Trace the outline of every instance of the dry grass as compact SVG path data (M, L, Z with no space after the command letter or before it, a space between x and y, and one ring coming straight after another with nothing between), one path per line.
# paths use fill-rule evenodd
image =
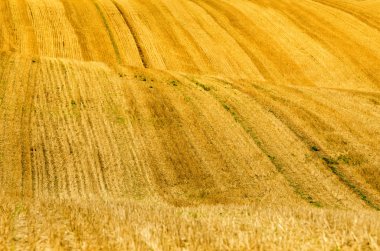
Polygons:
M173 250L341 250L380 250L380 68L380 16L374 9L380 7L376 1L294 0L265 1L185 0L2 0L0 7L0 250L76 250Z
M267 208L259 206L223 206L175 207L156 201L142 201L138 202L124 201L98 201L39 199L38 201L20 200L10 204L8 200L3 199L0 207L2 212L0 245L9 249L24 249L89 250L144 250L148 249L159 250L176 250L180 249L197 250L271 250L275 249L288 250L348 250L375 250L380 248L380 220L378 214L370 211L359 212L284 206Z

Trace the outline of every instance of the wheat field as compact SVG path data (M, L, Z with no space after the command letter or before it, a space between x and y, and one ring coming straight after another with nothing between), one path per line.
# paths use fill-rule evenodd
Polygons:
M0 250L380 250L380 2L375 0L57 0L0 0Z

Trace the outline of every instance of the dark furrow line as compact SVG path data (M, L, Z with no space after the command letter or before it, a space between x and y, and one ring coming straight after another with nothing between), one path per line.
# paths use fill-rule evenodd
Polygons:
M46 180L43 180L43 177L42 179L46 185L47 192L49 195L52 191L52 183L50 179L51 176L49 168L48 158L46 149L45 142L46 141L44 136L41 136L40 140L41 138L40 148L42 152L42 163L40 167L42 173ZM37 122L36 124L37 128L44 128L44 124L39 122L43 121L43 116L38 116L37 118Z
M289 51L285 50L278 45L278 42L271 37L266 30L256 24L244 13L241 10L234 6L232 2L210 0L203 4L207 6L226 18L232 27L237 30L252 37L249 39L249 43L253 43L269 62L271 62L281 76L281 77L275 81L283 81L284 77L288 81L292 81L296 83L300 83L303 85L314 85L312 80L304 74L304 72L301 68L291 57ZM297 74L297 79L292 75ZM268 71L266 75L271 74ZM261 60L257 60L258 63Z
M51 165L47 165L52 167L50 172L53 180L54 190L52 191L56 194L59 194L59 179L58 177L59 167L56 160L55 156L51 154L52 153L48 150L53 148L52 145L53 147L52 141L47 141L49 142L45 142L46 149L46 155ZM48 107L49 105L49 100L52 100L53 96L52 89L51 91L52 86L47 85L54 82L55 84L55 79L56 80L54 76L55 72L59 71L55 65L51 60L48 65L47 63L44 67L45 72L42 73L47 75L46 76L49 81L48 82L44 84L45 91L44 91L46 103ZM47 134L48 138L52 137L53 139L54 137L54 128L52 127L52 123L45 123L45 121L49 121L50 119L49 115L45 115L43 119L44 121L44 131L47 132L51 131L50 132L52 135ZM50 143L50 147L49 145L48 143Z
M110 192L108 184L106 178L105 173L107 170L108 169L99 150L97 152L97 156L100 168L100 175L106 191L107 193Z
M346 130L350 132L351 135L355 137L357 143L364 145L368 144L367 139L362 137L362 133L369 135L371 134L371 131L366 129L362 127L358 128L351 128L355 124L355 120L351 119L346 120L347 106L346 108L331 102L329 106L326 102L330 101L328 97L324 97L324 95L313 95L313 93L305 93L295 88L287 86L281 86L285 91L289 91L302 98L314 103L318 110L322 111L322 109L326 112L333 114L331 118L335 118ZM372 187L376 190L380 192L379 186L371 181L372 175L367 175L363 173L357 172L353 170L355 174L359 175ZM341 135L334 136L340 141L347 142L345 137ZM355 111L356 114L365 113L367 112L367 110L358 108ZM378 151L375 147L366 145L370 148L365 150L367 151L370 149L374 152ZM360 151L355 150L352 152L360 154ZM351 109L349 113L354 114L354 113ZM351 107L355 106L353 102ZM377 116L373 114L371 116ZM319 100L316 98L319 97ZM335 113L338 112L338 114Z
M94 177L93 173L95 173L96 169L93 165L88 157L82 158L78 155L79 161L78 169L80 170L81 180L83 183L83 194L87 196L87 190L92 189L95 191ZM93 130L93 126L91 120L90 114L84 110L80 114L79 121L78 125L75 126L77 130L73 131L82 137L83 141L92 149L91 141L95 138ZM78 94L81 99L85 96L78 84ZM85 166L93 169L93 171L83 170ZM87 122L89 125L89 130L86 130L87 126ZM85 79L86 85L89 79ZM101 189L99 186L99 192ZM74 74L74 78L76 77ZM88 179L85 178L88 177ZM77 81L79 81L75 79Z
M205 115L205 112L202 112L203 106L199 104L192 99L186 100L187 95L195 90L191 85L183 85L177 76L169 73L174 79L174 84L181 85L184 89L182 90L178 90L178 92L186 101L191 108L196 110L192 115L197 122L197 127L201 129L202 134L206 141L207 146L202 146L201 148L203 152L205 150L209 152L212 151L215 156L216 156L220 162L221 170L225 171L228 170L234 170L236 167L233 162L218 145L222 145L224 144L223 140L217 138L212 135L217 133L213 127L208 127L213 123L212 119ZM214 183L217 184L217 180L218 174L214 175L215 170L211 170L207 165L207 169L211 176ZM196 85L201 88L205 91L210 91L209 87L197 82ZM250 162L244 159L245 166L251 166ZM189 80L185 75L181 74L179 75ZM168 82L173 86L173 79ZM247 187L244 187L244 191L246 191ZM236 174L240 177L241 174Z
M110 27L108 22L103 12L97 2L94 1L96 0L92 0L100 16L107 31L113 47L115 52L116 58L119 64L123 63L122 62L119 49L117 45L116 41Z
M66 126L64 126L64 137L63 141L67 141L68 149L70 154L68 158L74 160L73 163L74 170L70 170L75 172L74 173L75 179L71 182L76 184L76 189L74 186L73 189L81 196L82 196L82 192L81 185L78 173L78 170L77 170L75 157L73 157L74 153L74 150L72 145L73 139L74 138L75 138L71 132L70 125L73 123L64 113L63 118L64 122ZM70 179L66 178L67 182L65 186L69 186L69 180ZM66 190L71 193L71 188L67 187ZM65 176L68 177L68 174ZM67 169L66 172L67 174Z
M52 175L49 169L49 160L47 152L47 147L45 143L46 141L46 125L44 122L44 115L43 113L40 109L36 116L36 128L40 128L39 137L40 135L39 140L41 140L39 147L39 148L42 153L42 159L41 161L42 163L40 167L42 173L46 180L43 182L46 184L47 194L51 194L51 193L53 189L51 179L50 179ZM44 107L48 106L45 104L47 103L46 96L45 84L40 83L42 84L38 86L38 89L36 101L36 106ZM43 74L43 70L40 66L37 76L37 78L42 78Z
M78 136L73 133L71 128L76 126L75 122L68 118L68 116L63 116L66 125L72 125L70 126L66 126L65 129L65 133L66 141L68 145L70 156L70 157L73 161L73 170L75 178L74 179L73 184L75 181L76 187L76 191L79 195L81 198L83 195L82 191L86 190L82 187L82 183L79 175L78 161L73 147L74 141ZM74 70L68 68L61 60L60 63L61 70L64 74L64 82L67 87L67 92L65 95L66 101L65 99L66 104L68 101L72 106L72 102L71 104L70 99L71 97L71 100L75 100L70 93L70 89L71 91L73 87L73 84L70 84L70 80L68 76L67 72L71 72ZM84 181L83 177L82 181Z
M220 99L218 96L209 89L208 90L202 87L206 85L204 85L186 76L185 77L197 86L201 86L205 91L209 92L209 95L219 102L222 107L234 118L235 122L239 124L243 129L250 137L258 148L263 153L276 169L278 173L282 175L288 184L299 197L304 200L308 203L316 207L322 207L321 202L317 201L310 195L303 190L300 185L296 183L292 178L287 175L283 167L283 165L264 145L260 139L253 130L246 122L244 119L237 111L234 107Z
M30 43L33 50L32 54L38 54L39 52L39 48L37 39L33 24L33 20L32 19L31 21L27 13L28 13L28 10L32 18L33 19L33 13L30 6L29 2L28 2L24 0L19 0L19 1L23 2L18 4L25 5L24 8L20 7L20 11L21 10L23 9L26 13L24 15L26 16L26 20L23 21L27 21L24 25L33 28L30 32L30 30L28 30L29 42Z
M34 145L33 143L30 150L31 161L32 171L32 178L33 176L36 178L34 179L33 180L33 185L35 192L34 196L38 198L42 191L41 186L44 184L41 170L38 159L38 154L36 145L33 141ZM34 139L34 135L35 127L34 128L35 122L36 117L37 119L36 111L37 109L35 108L32 114L32 116L34 119L31 123L32 126L33 124L33 128L31 130L31 138ZM33 107L35 107L35 103L33 101ZM34 171L34 175L33 174Z
M130 144L128 144L127 150L132 158L133 162L138 166L138 170L142 170L140 172L145 174L142 180L146 181L145 184L147 184L145 189L151 194L155 194L155 189L158 190L157 186L157 182L149 184L149 180L150 181L155 179L152 174L151 168L146 162L149 160L146 140L138 129L144 128L140 120L135 120L139 116L139 112L137 110L138 105L136 100L137 98L135 94L131 90L129 85L126 85L123 91L123 98L126 100L130 100L130 107L133 107L130 112L129 115L132 120L128 121L129 125L126 129L125 128L126 132L123 136L128 135L132 139ZM134 174L131 171L124 167L124 179L127 179L128 176L132 178ZM139 158L138 154L135 149L140 149L140 154L143 155ZM125 166L123 157L121 159L123 166ZM136 142L135 138L140 138ZM131 122L136 121L136 123ZM137 137L132 136L137 135ZM139 142L139 145L136 144Z
M43 138L42 148L44 163L45 170L46 174L49 195L50 195L55 192L57 192L56 180L54 179L55 175L55 167L53 163L50 163L50 158L47 148L48 150L48 146L46 137ZM46 131L47 131L47 127L45 123L41 123L43 124L43 130ZM53 166L52 170L50 170L50 167ZM43 121L45 116L43 116L42 119Z
M72 123L72 129L69 128L71 134L67 136L70 138L74 137L69 137L69 136L76 135L74 138L78 140L76 141L79 145L82 139L85 143L90 141L90 137L86 137L88 132L85 128L85 123L83 123L85 114L88 121L89 117L85 112L84 113L86 106L83 100L85 96L82 92L79 83L81 78L77 78L77 74L72 75L72 80L66 73L66 83L74 82L77 89L76 94L79 98L81 107L79 109L83 108L82 112L78 114L80 122L76 123L79 120L73 120L76 122ZM77 180L76 183L79 184L78 189L80 189L80 196L86 196L86 192L87 188L91 186L91 181L87 182L85 173L84 166L91 166L87 158L85 159L81 158L78 154L78 148L76 152L74 150L77 149L70 145L72 153L74 157L75 175ZM69 70L62 62L62 67L71 73L76 73L76 69L69 65ZM80 76L84 76L84 82L87 86L85 87L90 88L87 81L90 81L86 78L87 72ZM74 85L67 84L71 87L74 87ZM76 142L72 141L73 145ZM75 108L78 109L78 107Z
M98 137L98 142L103 142L102 147L98 143L97 152L98 159L100 170L100 177L103 181L104 186L107 193L114 195L120 187L116 185L118 185L115 180L115 174L114 170L109 168L117 166L121 168L119 164L115 155L120 156L120 153L115 143L113 143L114 136L111 131L112 125L107 123L108 119L103 116L99 117L99 123L97 123L103 130L102 134L106 139L102 140ZM105 98L104 102L102 105L102 109L105 109L108 105L108 107L112 107L112 102L109 98ZM113 83L103 74L98 72L93 75L98 79L104 79L108 81L106 82ZM105 92L109 92L102 88L101 89L100 93ZM106 153L109 153L107 160L106 158ZM103 147L103 152L101 150Z
M368 205L376 210L380 210L380 207L375 204L368 199L364 192L354 185L355 182L351 180L338 168L339 162L326 153L320 146L299 127L294 124L289 117L282 112L281 109L274 106L269 103L264 103L270 107L270 112L278 119L290 129L298 138L304 142L311 151L313 155L319 158L323 163L326 166L348 187L362 199ZM279 99L270 94L269 95L273 99L275 98L284 103L284 99ZM287 103L291 103L294 107L303 109L292 102L287 101ZM253 85L258 89L258 86ZM265 89L259 88L263 90Z
M122 157L121 156L121 151L118 142L118 140L114 141L115 138L120 139L115 136L116 134L114 127L111 123L106 123L109 122L104 116L101 120L101 123L104 129L105 133L103 134L107 136L107 141L109 142L107 151L110 153L108 159L113 162L112 164L108 163L110 165L104 166L109 170L108 166L113 167L118 167L108 171L108 185L106 182L105 175L104 181L107 189L114 195L115 193L120 194L121 190L125 190L125 184L120 185L120 179L118 179L116 170L120 170L125 169L126 166ZM118 118L116 119L122 118L121 124L125 125L124 124L124 114L121 114L118 109L121 106L118 106L113 96L104 100L107 105L103 106L103 110L106 107L112 110L112 112ZM99 79L105 79L109 83L113 83L113 79L110 79L108 75L98 73L93 75ZM113 89L111 90L107 90L103 89L103 92L109 92L116 91L113 87L115 86L105 86ZM104 158L100 154L101 154L98 150L98 156L101 157L102 161L105 162Z
M0 137L1 142L6 142L7 140L11 140L10 134L15 133L21 129L15 126L11 121L19 121L20 117L19 112L20 109L17 108L17 104L18 100L14 98L15 90L19 90L14 88L20 88L20 93L22 89L17 82L16 76L16 72L20 70L18 67L19 63L15 61L17 57L13 56L7 55L5 66L3 69L3 77L7 80L9 88L7 95L8 99L7 99L5 104L8 109L1 109L1 123L2 125ZM14 190L17 194L22 194L22 190L18 183L18 177L14 175L8 179L5 179L5 172L9 170L4 164L1 168L1 172L2 180L6 186L12 185ZM3 159L11 151L15 152L20 150L17 145L14 144L17 142L13 142L0 148L1 151L0 154ZM10 162L15 168L18 164L14 157L12 160L5 162L9 165Z
M144 54L144 50L143 50L141 45L144 44L140 40L136 30L135 29L129 21L126 16L124 12L122 7L115 1L112 1L119 13L122 17L130 32L134 40L136 46L142 63L144 68L149 68L149 63L148 65L147 59L148 57Z
M234 119L254 141L258 148L266 155L269 160L280 174L284 177L287 182L292 188L296 194L297 194L304 200L313 205L317 207L321 207L322 206L321 202L314 200L311 195L310 195L303 190L300 185L293 180L285 171L283 165L264 145L260 139L253 130L246 122L243 118L237 111L234 107L225 102L222 101L216 97L216 98L227 112L229 112Z
M295 108L295 109L299 109L304 111L312 115L310 121L317 121L317 125L325 124L324 128L320 128L325 131L326 129L331 131L335 130L330 126L326 127L327 124L322 121L319 116L312 113L302 107L291 101L274 95L267 92L268 94L273 100L281 102L284 104L289 104ZM320 150L318 155L320 159L327 163L325 164L330 164L329 162L339 165L339 161L337 161L331 156L327 154L322 150ZM333 113L334 110L326 106L322 103L318 101L313 100L313 98L311 95L310 97L306 95L305 98L314 102L320 107L324 107ZM309 139L308 143L309 149L315 147L320 148L314 141ZM351 181L347 178L343 177L342 178L350 187L354 186L355 181ZM291 123L291 119L287 116L282 113L282 115L287 122ZM372 188L372 183L368 181L368 177L358 174L366 180ZM302 133L303 130L293 124L297 129L297 131ZM342 141L346 139L339 135L337 138ZM266 91L264 88L258 87L256 85L256 88L261 90ZM337 174L343 175L342 171L338 170ZM303 133L303 134L305 138L305 133ZM362 194L363 192L358 191ZM374 187L376 191L377 189ZM347 183L350 182L350 184Z
M320 129L331 131L335 130L334 129L333 127L324 121L316 114L295 103L294 101L287 99L280 95L276 95L271 93L269 90L265 89L265 87L257 85L258 84L248 83L257 90L264 92L274 101L280 102L284 104L285 105L289 105L296 109L301 113L302 113L311 120L317 122L316 124L320 127ZM241 87L236 85L233 86L238 89L242 92L252 97L252 92ZM268 106L273 107L268 101ZM317 103L319 104L317 105L323 105L321 104Z
M93 172L88 172L89 177L93 186L97 186L98 188L99 193L100 193L104 192L105 186L104 180L100 177L98 177L102 175L102 168L99 163L97 158L94 159L88 160L88 164L93 168ZM92 120L88 115L87 121L89 126L89 130L92 135L92 138L88 140L95 142L94 143L96 150L101 149L102 144L100 142L97 132L97 131L101 129L95 127L95 125L97 121L92 121ZM85 128L82 129L85 130Z
M367 198L364 192L355 185L338 167L339 163L338 163L330 156L310 137L300 128L291 121L280 109L269 102L258 98L251 92L239 88L239 90L248 95L264 107L270 107L268 111L274 115L278 120L286 126L309 148L311 153L315 156L322 161L323 164L327 167L352 191L356 194L370 207L380 212L380 207ZM263 88L252 84L257 90L267 91ZM231 87L236 85L233 85L230 83ZM272 95L268 93L269 96L272 97ZM293 106L297 106L295 103Z
M69 103L69 99L67 95L69 93L68 89L71 83L68 81L67 70L63 63L61 61L57 61L56 64L57 72L58 72L55 83L57 84L56 90L60 89L55 96L59 102L59 106L61 107L68 103ZM60 117L59 121L63 121L63 124L62 128L64 128L64 134L60 128L59 123L57 127L59 128L55 127L56 135L63 133L63 136L58 137L57 144L60 150L60 153L64 153L64 136L68 137L66 133L69 123L64 124L67 120L66 116L67 110L63 108L59 108L59 117ZM66 165L67 157L66 153L61 155L64 166L61 167L64 172L66 191L70 197L72 193L70 184L69 171ZM70 145L70 140L66 142ZM58 88L59 85L62 88Z
M21 143L20 141L21 147L21 195L24 196L25 194L25 189L26 177L27 169L26 165L28 165L25 163L27 155L25 148L26 143L22 141L24 141L26 137L24 135L24 130L23 125L25 125L24 121L23 121L25 117L25 99L23 105L22 103L21 114L21 139L20 137Z
M256 66L260 73L265 79L269 81L273 81L274 78L272 76L269 70L266 69L264 65L255 54L248 49L247 45L245 45L243 41L237 37L240 37L238 33L233 29L228 29L208 10L200 4L193 0L189 0L207 13L210 18L221 28L226 31L226 33L230 35L231 38L235 41L251 60L255 66Z
M66 1L68 0L60 0L60 1L64 7L65 15L66 17L69 21L72 26L75 33L81 49L82 55L84 60L91 60L91 56L89 54L89 50L87 44L87 37L82 34L81 31L82 28L79 23L75 19L73 14L76 13L73 9L71 5Z
M316 10L311 10L297 2L291 5L278 1L269 4L266 2L254 1L250 0L251 3L260 5L266 8L270 8L282 14L310 37L316 41L332 55L343 63L352 63L354 67L356 67L359 72L367 77L370 82L379 87L379 82L375 73L371 72L371 68L366 67L362 68L365 66L375 65L380 59L378 59L366 48L357 43L351 36L347 36L342 30L337 29L334 25L327 22L314 11ZM351 50L351 48L362 48L362 53L358 54L355 50ZM362 58L366 58L366 62L364 63ZM351 53L347 53L348 48ZM361 56L365 53L366 57Z
M151 13L155 13L154 18L158 23L162 22L168 24L173 24L170 26L159 29L163 32L167 42L169 43L171 48L175 49L176 54L180 56L181 63L187 64L185 66L192 69L188 71L193 71L200 72L197 62L195 62L192 56L194 54L194 50L189 52L189 46L185 43L184 45L184 40L181 35L179 37L172 27L175 27L185 33L185 37L189 39L189 33L179 22L164 3L157 3L157 1L143 1L147 3L145 6ZM201 53L202 58L208 60L205 56L203 52L199 49L199 46L195 46L195 50L199 53ZM186 56L186 61L183 61L184 56ZM190 35L190 41L193 41L192 37Z
M119 139L123 141L122 138L115 137L116 133L115 127L111 125L107 126L105 119L103 118L102 123L106 131L107 136L110 143L110 149L111 157L115 162L117 166L118 170L123 170L122 173L124 182L122 182L122 186L115 187L120 195L121 190L126 191L127 177L131 176L127 169L127 166L122 156L122 152L121 147L119 143ZM121 114L117 110L120 106L117 104L115 99L111 97L106 99L108 105L112 110L116 110L115 114ZM129 130L124 127L125 121L122 122L123 126L122 129L123 133L121 134L123 138L127 135L129 135ZM138 168L136 169L141 169L140 165L137 160L133 162ZM114 82L106 74L105 77L109 83ZM123 112L121 115L123 119L127 116ZM132 151L129 148L138 149L135 147L129 147L128 150L128 152ZM112 141L113 137L117 139L113 144ZM134 143L132 139L132 142L126 141L124 142L129 142L128 146L129 145ZM132 134L130 132L130 138L133 139ZM114 175L114 181L117 174L116 175L116 171ZM127 119L125 120L129 122L131 120ZM118 179L119 183L120 185L120 179ZM114 88L111 90L116 91Z
M8 82L5 77L6 70L4 69L8 63L10 58L7 53L2 54L1 52L0 57L0 108L2 108L4 101L6 91L8 86Z
M207 63L208 62L210 61L206 54L202 48L198 43L191 33L184 27L183 27L177 19L166 5L163 5L162 7L171 17L171 21L175 23L178 29L180 29L183 33L184 35L197 52L200 57L201 55L202 60Z
M103 140L103 147L104 151L98 150L98 159L100 166L101 173L101 177L104 183L106 191L113 195L118 192L120 188L117 183L115 179L115 169L111 168L117 166L116 171L121 167L117 161L117 157L115 156L120 156L121 154L118 149L117 145L113 142L116 136L112 134L110 127L112 128L112 125L107 126L107 118L103 117L98 124L103 128L103 135L106 139ZM106 153L109 153L106 160Z
M185 198L189 191L189 187L196 187L198 190L203 189L215 189L217 186L212 176L207 169L202 168L202 161L195 149L191 136L185 128L181 115L174 103L169 95L162 91L157 91L148 93L148 97L144 99L145 106L149 109L150 115L154 121L151 126L154 130L152 132L155 136L151 137L166 151L161 153L160 160L166 162L166 165L157 165L157 160L152 159L152 164L158 167L157 169L151 168L155 177L154 177L158 187L160 188L159 192L163 199L174 205L190 205L193 203ZM182 191L184 195L180 198L176 198L175 194L166 192L168 187L170 183ZM173 175L173 179L167 179L171 177L165 173L167 172ZM209 201L207 196L202 200ZM162 105L157 105L158 102Z
M28 125L29 129L30 146L29 153L30 157L31 175L33 197L36 196L36 188L38 184L38 167L32 164L34 159L33 157L35 150L33 143L32 145L33 139L32 134L33 130L32 125L33 125L32 120L34 113L36 109L34 103L35 98L36 94L36 91L38 80L35 76L36 76L35 72L30 76L33 76L33 78L28 78L32 80L31 82L34 83L33 86L32 96L30 100L30 107L29 122L30 124ZM32 69L34 68L36 71L36 67L33 67L33 62L32 65Z
M49 176L48 179L51 185L50 194L48 195L56 194L59 192L58 185L57 173L58 169L55 163L55 159L48 150L52 148L49 144L52 142L48 139L50 138L49 124L45 122L50 119L46 113L42 112L41 121L43 126L43 130L46 136L43 139L43 152L45 164L46 171ZM50 73L54 71L54 67L50 61L47 66L41 67L41 79L45 78L49 81L47 84L45 80L43 83L43 92L45 102L43 103L44 107L49 107L49 97L53 96L49 91L48 83L54 83L54 79Z
M131 176L129 171L127 167L129 166L126 164L122 155L122 150L119 142L127 142L129 141L124 141L124 137L129 134L127 129L123 128L123 132L120 137L113 136L117 139L114 146L117 152L115 158L115 162L119 170L122 170L122 175L121 177L117 177L120 185L120 183L122 184L122 186L121 187L117 187L119 195L120 195L122 190L122 194L126 194L124 193L128 190L127 186L128 182L127 176ZM141 169L140 164L138 161L136 161L134 156L132 156L133 160L137 167L137 169ZM115 129L112 125L110 128L110 134L112 135L116 135L116 133ZM132 150L128 149L128 153ZM120 182L120 181L120 179L124 181ZM127 130L127 132L124 131ZM131 138L133 138L132 135ZM136 149L136 147L133 148Z
M334 113L340 111L336 109L339 109L344 112L348 112L344 108L339 105L332 103L329 104L326 102L331 101L327 97L323 97L322 95L317 96L310 93L306 93L297 88L295 88L292 86L277 86L284 91L290 92L296 95L300 98L305 99L313 103L318 109L322 109L328 112ZM331 90L338 91L341 93L345 93L349 95L355 94L356 97L360 97L361 99L368 98L374 98L380 99L380 96L375 93L368 93L356 92L351 90L339 89L329 89ZM360 135L356 129L354 133L348 125L354 122L346 119L340 112L339 115L334 115L335 118L340 121L340 125L341 124L349 130L350 130L351 134L356 135L354 136L360 137ZM363 108L358 108L354 113L358 113L369 112ZM372 114L371 112L371 116L375 116L378 117L377 114ZM289 100L288 99L287 103L288 102L295 103ZM351 102L351 107L355 106ZM298 107L303 108L299 104ZM320 121L317 122L320 123ZM277 95L280 96L282 95Z
M9 4L9 0L4 0L2 1L4 5L2 9L3 11L5 8L6 12L6 15L3 16L4 19L8 21L9 22L3 22L7 24L7 28L3 29L6 31L2 31L9 35L9 36L11 39L11 41L9 41L13 44L8 44L6 47L6 44L2 44L3 42L4 41L0 41L0 47L3 51L7 46L11 47L16 40L16 35L15 33L16 29L15 25L16 25L13 20L13 16L11 12L11 9ZM10 49L14 49L12 48L7 48Z
M298 6L295 10L292 5L292 12L286 11L286 8L282 7L276 7L276 10L282 13L286 17L290 20L298 27L303 30L306 34L316 41L338 59L344 63L344 61L342 61L342 57L348 60L357 67L359 65L361 65L357 58L347 54L343 51L339 49L337 51L337 44L335 40L339 37L333 30L329 29L327 25L321 26L319 23L323 22L319 19L313 18L313 14L309 11L303 10ZM371 82L378 86L376 77L369 73L364 69L358 68L364 75L368 77ZM308 16L308 21L307 23L300 21L299 15ZM318 29L323 30L324 32L329 34L329 36L320 36L321 32L318 32ZM344 42L345 46L349 47L349 42ZM355 48L359 46L355 42L355 46L351 46Z
M0 57L0 121L3 121L2 116L3 118L3 107L6 90L9 81L5 78L6 74L5 75L6 71L5 69L8 62L8 56L6 53L5 56L1 52ZM4 161L4 151L1 147L0 150L0 180L1 184L4 184L4 166L3 168ZM0 142L4 142L3 136L2 135L6 131L2 130L1 129L2 134L0 136Z
M227 170L230 169L234 168L234 165L229 162L229 159L222 150L221 151L217 144L221 144L225 143L223 141L218 139L211 136L210 137L210 132L213 131L216 135L215 129L211 128L213 127L208 128L208 125L211 125L212 123L211 119L207 118L202 111L202 107L191 99L187 102L197 109L195 115L198 120L201 118L207 122L202 122L203 125L199 126L202 130L204 136L207 140L207 143L210 147L215 153L223 164L222 164ZM186 98L186 95L183 95L184 98ZM246 162L247 166L250 163ZM203 89L202 85L201 88Z
M33 180L34 180L35 173L31 164L31 125L33 101L35 94L35 89L36 85L33 79L32 75L33 66L30 61L29 66L28 80L26 86L26 91L23 104L22 103L21 122L21 139L22 143L21 148L21 164L22 172L21 181L22 195L27 197L34 196L35 189Z
M367 68L369 66L378 64L380 60L371 50L366 47L364 47L343 31L337 28L331 23L320 16L321 14L304 7L304 6L297 3L293 5L298 7L291 15L295 15L296 20L300 15L307 18L308 27L305 23L297 22L304 27L303 30L309 35L321 43L328 46L330 52L335 55L338 50L344 57L348 57L351 62L355 64L355 67L361 66L358 70L363 72L374 85L380 87L380 75L376 73L371 72L371 68ZM329 35L320 36L320 32L317 31L319 30ZM352 50L352 48L361 48L360 53L357 52L360 50ZM337 46L337 40L341 43L340 46ZM351 52L347 55L347 49ZM310 25L314 26L312 30ZM350 54L355 53L354 55Z
M337 4L334 4L330 2L322 0L311 0L311 1L327 6L351 15L372 28L378 30L376 31L380 31L379 24L378 22L373 22L366 14L360 13L355 12L348 8L346 8Z

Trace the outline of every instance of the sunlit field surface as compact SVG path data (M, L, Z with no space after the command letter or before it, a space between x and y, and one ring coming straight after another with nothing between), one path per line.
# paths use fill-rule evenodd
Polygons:
M380 250L380 2L375 0L41 0L0 0L0 250Z

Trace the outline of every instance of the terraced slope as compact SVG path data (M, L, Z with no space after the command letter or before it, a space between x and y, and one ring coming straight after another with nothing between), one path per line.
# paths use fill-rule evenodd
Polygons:
M380 249L380 129L380 15L376 10L380 5L377 1L329 0L308 1L176 0L2 0L0 4L0 205L0 249L164 249L293 249L302 246L307 249L330 249L335 248Z

